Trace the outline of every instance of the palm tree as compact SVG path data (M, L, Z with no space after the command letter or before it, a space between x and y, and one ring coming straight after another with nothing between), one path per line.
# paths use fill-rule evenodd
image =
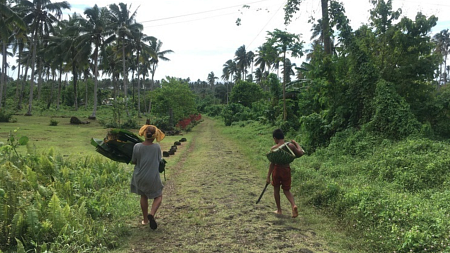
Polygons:
M137 69L138 80L137 84L138 88L138 116L140 116L141 108L141 98L140 94L141 88L139 75L142 73L144 78L147 71L142 72L140 67L148 68L150 65L150 59L157 57L156 53L151 46L145 43L149 42L152 44L156 43L156 38L152 36L145 35L141 30L137 29L137 30L133 31L134 35L134 48L136 51L136 60L135 64ZM141 58L141 52L145 56Z
M245 45L243 45L237 49L235 53L235 59L237 67L242 74L241 77L245 77L247 72L246 68L248 67L250 62L246 50Z
M271 67L275 64L277 58L279 58L278 55L276 48L274 48L272 44L268 42L265 42L262 46L258 47L255 63L256 67L258 65L262 72L262 79L266 76L268 76L268 72L269 72ZM267 72L266 70L267 67Z
M219 78L215 76L214 72L210 72L208 75L207 79L210 86L213 94L214 94L214 88L216 79L217 79Z
M302 44L299 39L298 35L290 33L276 29L272 32L268 32L269 37L268 40L282 54L283 64L284 68L288 67L287 66L287 52L289 51L293 57L303 56L302 48ZM285 69L283 72L283 109L284 107L283 115L283 119L286 120L287 114L286 108L285 93L285 88L287 80L287 76L289 72Z
M156 70L157 67L160 60L166 61L170 61L171 60L164 55L172 53L174 52L171 49L167 50L161 51L162 43L159 39L158 41L152 41L151 45L150 46L156 54L156 57L152 57L151 61L150 59L151 66L150 70L151 74L150 92L153 88L154 82L154 77ZM148 111L150 114L151 110L151 100L150 98Z
M248 53L247 51L247 55L248 65L251 66L251 70L249 75L250 77L248 78L250 82L253 82L253 65L255 57L255 55L253 51L249 51Z
M129 10L127 4L119 3L119 5L113 4L109 5L110 10L111 14L110 19L113 24L115 28L117 38L117 45L120 45L122 50L122 67L123 73L124 91L125 105L128 114L127 97L128 90L127 83L128 79L127 75L126 58L126 53L125 48L130 44L128 40L133 39L132 31L137 30L143 30L143 24L136 23L135 19L137 14L137 8L132 14Z
M433 36L433 40L435 41L436 45L436 51L443 57L442 59L442 63L440 64L440 68L439 72L440 78L439 82L447 83L447 75L445 72L447 64L446 65L448 53L449 55L450 53L450 36L449 29L445 29L438 33Z
M53 31L53 23L58 22L58 18L62 16L62 9L70 9L70 5L67 1L61 2L53 3L49 0L35 0L31 1L27 0L20 0L19 7L23 10L25 14L23 19L25 23L29 25L31 34L32 52L31 69L32 67L31 76L30 91L28 111L27 111L26 115L32 115L33 89L34 91L34 72L36 61L36 54L38 50L38 44L39 40L44 34L44 32L48 34L48 33Z
M82 34L80 37L80 44L86 46L86 50L92 51L91 50L92 45L94 48L93 52L91 56L94 62L94 100L93 111L89 119L95 119L96 115L98 99L97 90L98 92L98 85L99 51L107 44L111 42L113 37L105 38L113 34L112 26L108 21L110 13L106 7L100 8L96 5L91 8L87 8L84 12L88 20L82 19L80 20L81 24L81 30Z
M21 30L22 31L26 30L26 26L22 19L18 15L7 3L6 0L0 0L0 40L2 47L2 65L0 73L1 77L0 84L0 109L2 106L3 89L6 84L7 68L7 48L12 40L14 34L21 34Z
M230 59L223 65L223 73L222 77L224 80L228 80L229 79L231 83L232 82L233 76L237 71L237 67L235 62L234 61ZM229 92L228 87L229 86L227 83L227 105L228 103L228 96Z
M89 56L88 58L90 52L85 50L87 46L82 44L78 36L81 30L80 16L75 13L69 17L69 20L64 20L60 22L61 27L58 31L59 33L52 37L51 40L52 44L49 48L59 48L61 51L61 55L65 64L64 68L66 71L70 70L72 74L73 79L74 93L74 107L76 111L78 108L78 86L77 86L80 73L83 73L85 68L89 68ZM85 44L90 42L84 41Z

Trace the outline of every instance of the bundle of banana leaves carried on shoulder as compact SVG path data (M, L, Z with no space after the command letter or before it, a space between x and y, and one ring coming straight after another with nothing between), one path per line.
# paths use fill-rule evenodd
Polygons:
M108 131L107 136L103 140L94 138L91 139L91 144L95 147L97 152L110 159L114 161L126 163L130 163L132 157L133 149L134 145L144 141L137 135L127 130L121 129L112 129Z

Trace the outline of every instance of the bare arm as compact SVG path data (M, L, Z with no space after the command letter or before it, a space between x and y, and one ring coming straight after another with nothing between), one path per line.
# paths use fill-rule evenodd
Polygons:
M301 157L304 153L303 149L300 146L295 140L291 140L291 144L290 142L289 146L296 156L297 157Z

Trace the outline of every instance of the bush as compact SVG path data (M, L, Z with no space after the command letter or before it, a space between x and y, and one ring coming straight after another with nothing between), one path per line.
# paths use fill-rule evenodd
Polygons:
M368 129L384 137L399 140L420 131L421 125L411 111L408 103L396 92L393 84L383 80L382 80L377 83L376 91L375 104L376 111L374 117L368 124Z
M0 122L10 122L10 121L12 118L13 113L9 112L8 113L5 109L1 108L3 109L0 109Z
M223 105L212 105L205 107L204 111L208 116L215 117L220 115L223 109Z
M250 119L249 117L250 113L250 109L240 104L234 103L224 106L221 115L223 117L225 125L229 126L234 122L238 122L238 121Z
M303 137L303 143L305 147L309 152L313 152L315 150L319 147L323 147L327 146L329 141L330 135L329 125L326 121L321 115L316 113L313 113L307 116L303 116L300 118L301 130L301 134Z
M57 126L59 122L54 119L50 119L50 124L48 125L53 126Z

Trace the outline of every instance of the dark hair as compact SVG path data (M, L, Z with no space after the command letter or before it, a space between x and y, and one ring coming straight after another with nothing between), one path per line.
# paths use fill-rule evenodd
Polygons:
M145 134L147 139L151 139L153 136L153 135L156 131L154 127L150 126L148 128L147 126L146 132Z
M273 131L273 138L277 139L279 140L284 139L284 134L282 130L281 129L277 129Z

